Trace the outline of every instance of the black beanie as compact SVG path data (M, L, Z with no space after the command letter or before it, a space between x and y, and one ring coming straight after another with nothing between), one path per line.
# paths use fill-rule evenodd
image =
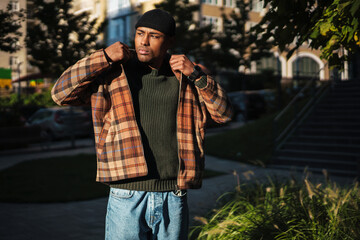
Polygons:
M138 21L135 26L135 30L139 27L146 27L154 29L159 31L169 36L174 36L175 34L175 30L176 26L174 18L167 12L159 9L155 9L147 12L143 14L143 15Z

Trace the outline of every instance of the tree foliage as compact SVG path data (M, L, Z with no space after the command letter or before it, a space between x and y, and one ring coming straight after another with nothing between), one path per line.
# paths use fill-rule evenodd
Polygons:
M359 24L360 14L360 1L356 0L334 0L328 7L324 9L321 17L310 30L309 40L311 38L311 46L314 48L319 48L323 51L321 56L325 59L329 60L331 65L340 67L343 61L347 60L347 54L338 50L344 49L352 53L359 49L360 43L360 28Z
M270 42L276 46L282 51L289 50L288 57L299 47L306 42L311 48L320 49L322 58L328 60L331 66L341 68L343 63L347 58L343 53L345 48L350 53L356 52L360 44L359 36L360 0L299 0L295 1L281 0L264 0L264 6L268 6L268 11L259 24L253 28L254 33L261 34L261 41Z
M1 51L8 52L12 53L18 51L21 47L18 43L19 39L22 35L21 30L20 32L21 26L21 24L24 20L24 12L23 10L17 11L13 11L11 8L11 4L9 3L6 10L0 9L0 49Z
M170 13L174 17L176 24L176 41L175 45L172 50L172 53L180 53L192 56L197 61L205 61L204 53L207 49L203 45L212 39L211 26L200 26L200 22L194 19L193 15L200 9L199 5L191 3L187 0L182 1L180 0L170 0L168 1L164 1L155 5L156 8L162 9Z
M251 60L257 59L263 52L264 46L253 49L255 38L249 34L245 27L246 22L248 19L248 4L240 0L237 1L237 8L230 14L223 14L224 30L221 32L216 32L211 24L207 25L201 25L199 21L194 20L194 14L201 9L198 4L189 3L189 1L169 0L155 5L155 7L160 8L169 12L174 17L177 24L176 33L176 44L173 52L188 54L195 58L195 60L203 63L212 69L223 68L238 70L239 64L249 68Z
M223 31L216 33L214 39L216 40L217 44L212 47L211 52L213 60L217 65L219 67L228 68L238 70L239 66L243 66L245 68L250 68L251 61L256 60L265 55L271 47L266 41L265 44L259 44L255 47L256 36L252 35L246 27L246 23L248 22L249 4L241 0L236 0L236 8L229 14L222 13L223 23Z
M79 14L75 14L72 10L72 0L56 0L52 1L40 0L34 0L34 6L32 18L35 23L28 27L28 31L26 40L29 55L31 56L30 61L31 64L38 67L42 73L53 77L57 77L68 67L72 65L78 60L84 57L92 51L97 48L97 44L98 34L105 28L103 23L98 28L96 24L97 19L90 19L89 12L83 12Z

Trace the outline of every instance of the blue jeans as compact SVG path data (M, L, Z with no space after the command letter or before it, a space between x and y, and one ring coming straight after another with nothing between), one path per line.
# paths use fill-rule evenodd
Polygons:
M188 215L187 196L185 191L176 194L175 192L152 192L136 191L110 188L110 194L108 204L106 219L106 240L134 240L153 239L166 240L187 239L188 233L188 226L189 222Z

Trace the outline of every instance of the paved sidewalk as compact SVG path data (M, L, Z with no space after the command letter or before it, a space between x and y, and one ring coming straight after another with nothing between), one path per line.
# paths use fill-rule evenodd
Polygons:
M28 204L0 203L0 239L9 240L61 240L93 240L99 240L104 239L104 231L107 197L93 200L65 203L37 204ZM266 181L268 176L276 175L277 179L288 178L293 176L301 178L302 173L293 173L290 171L262 168L208 156L206 158L206 169L210 169L227 173L224 175L208 179L204 179L202 188L197 190L188 190L188 197L190 209L191 226L195 223L193 219L196 216L202 216L215 207L217 199L226 192L232 191L237 185L237 177L233 175L234 169L239 177L240 183L257 180ZM52 156L60 156L84 153L94 152L93 142L84 140L83 144L75 149L69 149L63 146L59 142L59 147L53 147L51 151L35 152L28 151L10 152L0 155L0 170L20 162Z
M60 156L67 156L74 155L82 153L95 153L95 144L93 138L84 138L82 139L76 139L75 144L75 148L71 148L71 141L63 140L65 141L57 141L48 143L36 144L31 145L27 148L22 149L18 149L4 150L0 151L0 170L7 168L24 161ZM217 134L225 131L229 131L233 129L237 128L245 124L241 122L231 122L225 126L217 128L212 128L208 129L206 135L208 136Z
M65 203L37 204L28 204L0 203L0 239L13 240L35 239L40 240L45 239L58 240L68 239L81 240L104 239L104 224L106 211L107 197L93 200ZM188 198L190 209L190 216L192 224L195 216L202 216L214 207L219 196L226 192L233 190L237 184L237 180L232 173L235 169L240 177L241 181L245 181L245 172L253 171L255 178L262 178L269 173L269 170L207 156L206 163L206 168L228 173L224 175L204 180L202 189L196 190L189 190L188 194ZM287 176L290 174L286 171L276 171L276 173L282 176Z
M77 139L76 141L75 148L72 148L70 141L64 141L52 142L51 145L46 146L42 144L33 144L27 148L21 149L15 149L0 151L0 170L4 169L25 161L34 160L43 158L47 158L59 156L69 156L78 154L83 153L95 153L94 142L91 138L86 138L84 139Z

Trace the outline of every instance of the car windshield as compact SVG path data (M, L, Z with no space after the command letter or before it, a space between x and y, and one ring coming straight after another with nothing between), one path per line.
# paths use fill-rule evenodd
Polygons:
M58 110L57 113L58 114L61 116L66 117L75 116L84 115L87 113L84 110L80 109L72 108L74 109L66 109Z
M41 110L39 111L32 116L29 120L29 122L35 122L43 120L50 117L52 115L51 111L43 110Z

